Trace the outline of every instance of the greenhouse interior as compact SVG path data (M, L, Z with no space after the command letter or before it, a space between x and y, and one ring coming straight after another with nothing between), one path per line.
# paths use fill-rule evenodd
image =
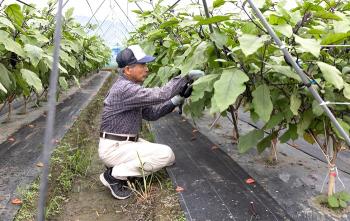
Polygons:
M40 0L0 0L0 221L79 221L130 221L234 220L239 221L350 221L350 0Z

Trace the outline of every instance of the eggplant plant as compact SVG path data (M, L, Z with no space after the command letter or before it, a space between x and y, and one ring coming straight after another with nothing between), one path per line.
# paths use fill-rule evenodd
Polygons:
M306 0L297 2L295 7L287 8L286 1L255 1L265 17L286 46L298 64L309 78L310 83L305 85L296 73L285 60L283 54L254 15L246 2L231 0L215 0L209 10L210 17L206 17L202 5L194 4L184 7L179 6L174 10L169 10L169 6L163 6L161 1L154 5L153 11L133 11L138 15L140 24L129 40L129 44L140 43L148 53L156 55L157 59L151 66L151 73L144 83L149 86L165 84L171 77L180 74L185 75L190 69L202 69L207 74L193 83L193 92L184 111L194 117L200 117L205 109L212 114L226 115L231 114L233 122L237 121L237 112L239 108L249 113L252 121L261 123L264 127L255 129L246 134L238 134L237 124L234 123L239 152L244 153L255 147L260 153L271 147L271 159L276 158L278 142L283 143L301 138L312 144L318 144L329 161L329 181L328 196L333 196L335 180L334 172L337 154L344 149L350 149L345 144L344 139L335 128L320 106L306 88L314 87L325 101L329 101L329 107L348 134L350 130L350 106L333 104L332 102L350 102L350 74L349 57L350 15L350 2L344 1ZM222 13L221 9L229 7L233 8L232 12Z
M24 113L25 113L28 99L35 94L38 103L43 95L47 95L49 84L50 73L53 60L52 56L55 24L54 4L51 1L46 8L40 9L24 5L23 8L18 4L3 5L0 11L0 104L4 105L8 104L8 120L10 120L11 114L11 105L14 99L22 96L25 103ZM83 77L104 66L110 60L110 51L101 38L97 36L91 36L87 34L87 29L77 22L72 18L73 9L68 9L64 16L62 30L62 38L59 69L60 72L59 81L60 90L66 90L73 84L79 84L79 78Z

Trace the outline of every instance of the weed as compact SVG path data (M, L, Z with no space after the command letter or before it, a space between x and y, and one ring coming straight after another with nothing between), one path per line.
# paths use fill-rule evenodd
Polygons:
M184 213L182 213L177 217L177 221L186 221L186 217L185 217Z
M320 204L325 206L333 210L340 210L344 209L348 207L348 202L350 202L350 194L347 192L343 191L335 193L331 196L322 195L318 196L318 200Z

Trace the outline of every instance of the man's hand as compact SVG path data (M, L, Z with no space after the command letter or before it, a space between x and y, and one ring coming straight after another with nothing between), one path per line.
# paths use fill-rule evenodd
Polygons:
M189 71L188 75L191 81L192 80L196 80L203 76L204 76L204 72L201 70L193 70Z
M181 97L187 98L191 95L192 91L192 86L190 81L189 83L188 83L184 86L182 90L179 94Z

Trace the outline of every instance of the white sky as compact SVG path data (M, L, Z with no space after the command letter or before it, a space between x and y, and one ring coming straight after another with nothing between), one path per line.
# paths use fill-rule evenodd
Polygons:
M137 16L131 11L139 8L136 4L127 0L68 0L67 4L64 9L64 11L72 7L74 8L73 16L77 18L80 23L85 24L91 17L93 13L97 10L95 16L98 20L98 24L103 23L100 29L97 30L96 33L103 37L108 45L113 46L117 44L117 43L121 44L130 31L134 29L133 25L129 22L127 18L122 11L122 9L129 18L133 24L137 26ZM47 0L22 0L23 2L36 4L37 7L43 7L47 6ZM152 7L148 0L146 1L138 3L142 9L151 11ZM171 5L177 1L175 0L165 0L163 5ZM11 4L17 2L14 0L4 0L3 5ZM191 3L191 0L182 0L180 3L184 4L185 3ZM92 18L90 23L97 24L95 18ZM206 0L211 4L212 4L212 0ZM86 18L78 18L81 16ZM63 0L65 3L67 0ZM90 4L91 10L88 4ZM121 24L122 22L124 26Z
M78 21L84 24L91 18L92 14L97 10L95 17L99 20L96 22L95 18L92 18L91 23L96 24L104 24L95 32L98 34L104 39L109 46L115 46L117 43L122 44L123 40L128 36L128 31L135 29L128 20L122 11L123 10L130 19L133 24L137 26L137 16L131 11L139 8L137 6L134 2L128 2L128 0L68 0L68 2L64 9L64 11L72 7L74 8L73 16L77 18ZM47 5L48 0L22 0L23 2L36 4L39 7L43 7ZM153 9L150 3L153 0L145 0L138 3L142 9L147 10ZM187 5L192 3L192 1L197 2L197 0L181 0L176 7L189 9ZM164 0L161 5L171 5L173 4L178 0ZM4 1L1 6L17 2L14 0L0 0L0 2ZM222 12L233 10L233 9L225 6L219 10ZM213 0L206 0L209 8L210 6L211 8ZM288 4L289 4L295 0L287 0ZM91 5L92 11L89 7L87 1ZM154 0L152 2L156 2L159 0ZM64 4L67 0L63 0ZM199 0L201 4L203 0Z

